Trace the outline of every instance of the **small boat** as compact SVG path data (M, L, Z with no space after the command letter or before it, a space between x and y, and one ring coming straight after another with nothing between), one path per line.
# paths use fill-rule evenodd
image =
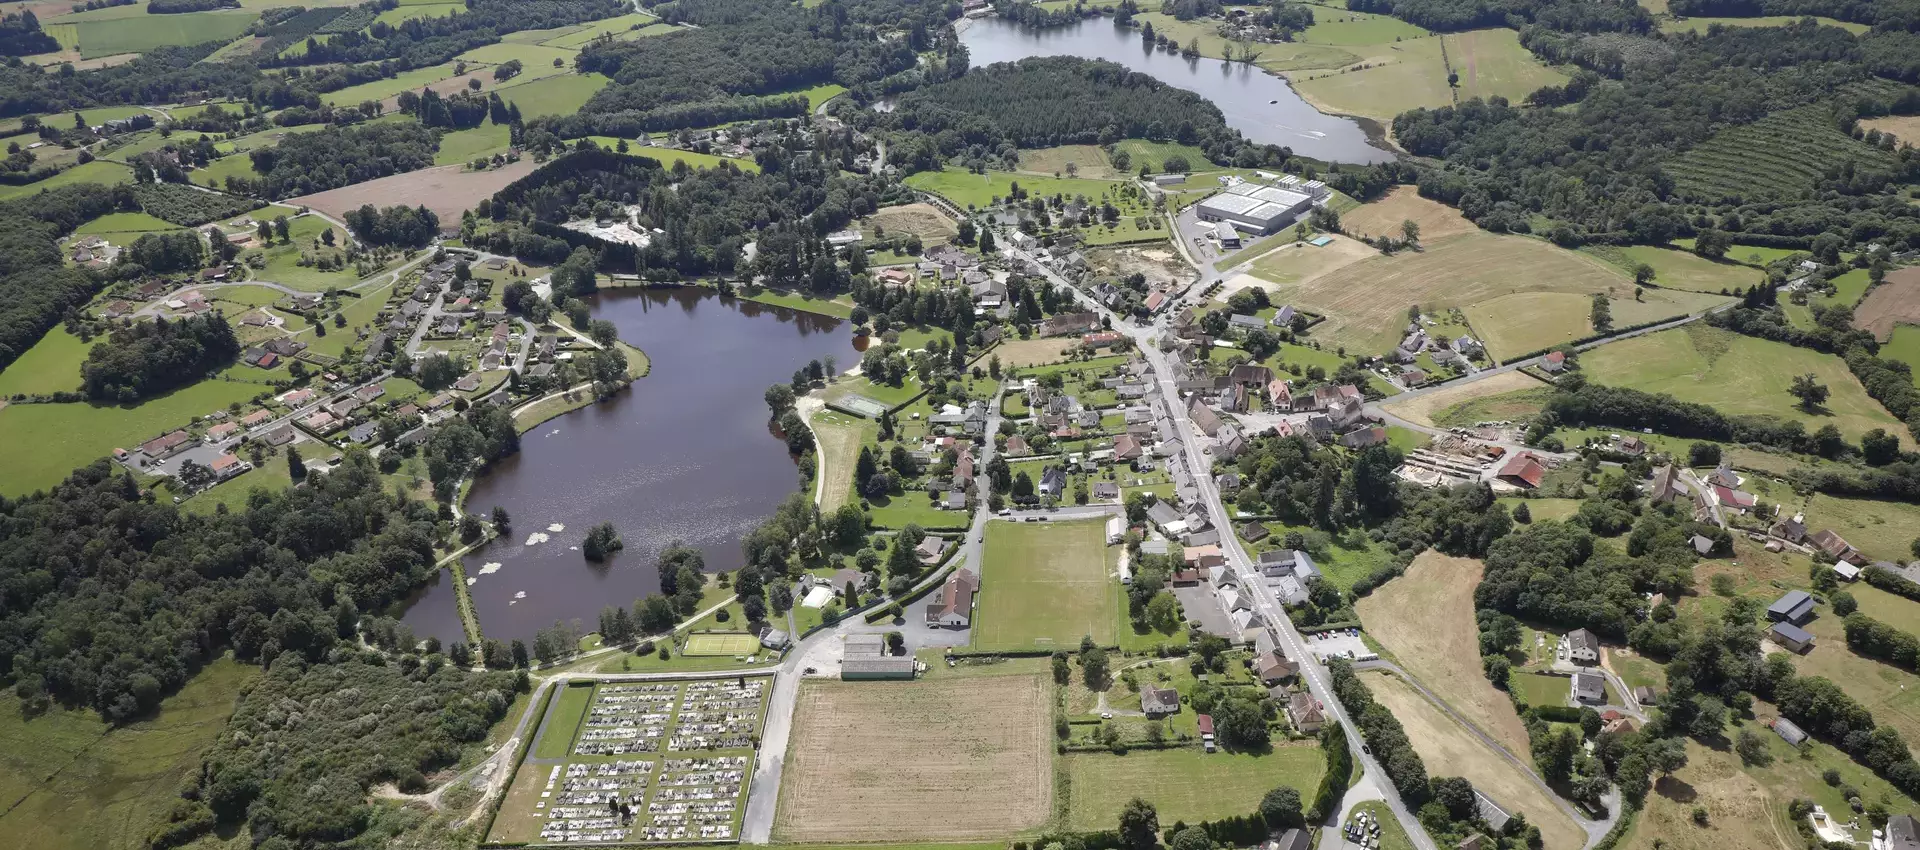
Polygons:
M1270 104L1277 104L1277 99L1274 99L1269 101Z

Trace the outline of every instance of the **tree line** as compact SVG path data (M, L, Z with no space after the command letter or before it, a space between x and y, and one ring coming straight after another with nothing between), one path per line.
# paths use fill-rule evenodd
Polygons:
M218 311L172 320L162 317L117 328L90 348L81 369L85 394L92 400L117 403L137 401L198 380L214 369L231 363L239 354L241 345L226 317Z

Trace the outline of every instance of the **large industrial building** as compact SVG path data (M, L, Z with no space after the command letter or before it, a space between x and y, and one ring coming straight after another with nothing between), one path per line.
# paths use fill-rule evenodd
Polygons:
M1283 228L1312 206L1316 198L1327 194L1325 184L1318 181L1302 181L1290 175L1281 180L1281 186L1249 181L1241 181L1195 205L1197 215L1202 221L1227 223L1240 230L1259 235L1269 234Z

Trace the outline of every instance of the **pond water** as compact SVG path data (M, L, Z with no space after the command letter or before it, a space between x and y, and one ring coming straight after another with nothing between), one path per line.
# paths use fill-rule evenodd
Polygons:
M1392 160L1394 154L1370 144L1360 125L1354 120L1321 113L1294 92L1286 81L1249 64L1236 64L1208 58L1191 59L1151 48L1138 31L1103 18L1086 19L1063 27L1032 29L996 17L973 20L960 35L974 68L1038 56L1064 55L1107 60L1205 97L1223 112L1227 124L1253 141L1289 147L1297 154L1325 161L1364 164Z
M613 321L623 339L648 353L652 371L617 398L546 422L522 436L521 452L494 465L470 490L466 509L485 515L497 504L510 513L512 533L464 558L473 602L487 637L525 639L557 620L578 619L591 631L603 605L625 605L660 588L654 565L658 553L675 540L700 547L711 571L742 565L738 542L799 487L799 475L782 439L772 433L763 392L812 360L831 356L842 371L858 363L850 326L837 319L718 296L705 288L671 288L604 293L593 299L593 318ZM446 642L464 640L449 573L419 593L402 618L420 637L435 636ZM619 530L626 547L603 566L588 563L577 549L590 525L611 520Z

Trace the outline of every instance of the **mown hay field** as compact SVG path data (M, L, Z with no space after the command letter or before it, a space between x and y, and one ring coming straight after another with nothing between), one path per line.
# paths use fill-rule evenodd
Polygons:
M901 682L806 682L801 685L773 830L777 841L937 841L999 838L1037 828L1046 822L1052 811L1051 683L1037 674Z

